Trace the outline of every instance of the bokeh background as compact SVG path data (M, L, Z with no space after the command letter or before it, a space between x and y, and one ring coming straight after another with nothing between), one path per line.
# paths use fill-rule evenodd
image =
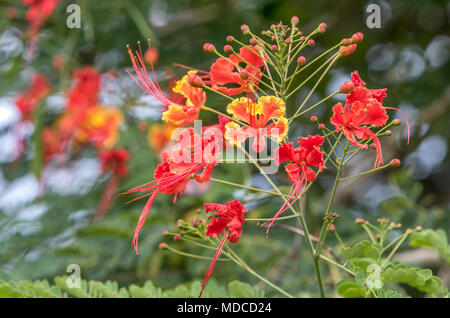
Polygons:
M120 108L125 117L117 144L130 150L129 176L119 184L122 191L150 180L159 157L148 144L147 127L160 120L160 107L138 89L126 73L131 66L125 45L151 37L153 46L159 50L156 72L163 84L168 74L182 75L184 71L171 64L176 63L207 69L214 58L202 51L203 42L211 42L219 48L226 44L225 37L230 34L246 42L239 29L244 22L257 32L281 20L288 23L292 15L298 15L302 31L312 31L321 21L328 24L327 31L317 39L317 44L305 53L306 57L314 56L357 31L364 33L364 40L352 56L339 61L313 95L311 104L333 92L356 69L371 88L388 87L387 105L401 109L408 115L411 128L411 142L406 146L406 125L395 128L392 137L382 137L383 152L386 160L396 157L402 161L401 169L391 169L344 184L338 191L335 211L342 216L336 225L345 241L354 243L365 235L354 223L356 216L374 220L384 216L407 227L442 228L448 233L450 228L449 194L450 172L448 157L450 85L450 2L437 0L351 1L255 0L251 1L161 0L141 1L131 0L62 1L41 29L35 56L26 60L26 8L18 1L0 0L0 278L5 280L48 279L64 274L68 264L80 264L83 279L113 280L122 285L150 280L165 288L203 278L207 262L191 259L158 249L163 230L172 230L179 218L187 219L205 202L224 202L236 198L246 202L252 217L268 217L280 206L278 200L259 200L247 192L216 184L207 185L208 191L200 195L201 189L194 189L173 205L169 197L159 196L141 235L138 257L130 247L133 232L144 201L125 205L129 197L118 196L106 215L98 219L92 219L109 178L99 171L99 161L93 152L86 151L80 156L75 156L63 166L45 168L45 182L37 179L31 169L35 149L32 143L33 125L19 130L15 128L21 117L14 103L14 96L29 85L31 75L37 71L45 75L52 85L52 93L45 101L48 123L64 108L64 92L69 88L71 71L90 64L103 73L100 100L103 105ZM272 229L269 241L264 237L265 230L248 221L244 227L245 234L236 247L242 257L258 271L297 296L317 295L315 279L305 241L290 232ZM311 232L318 234L333 174L325 172L304 201ZM431 251L406 247L397 256L409 263L430 268L448 285L450 281L450 267ZM268 186L252 169L231 165L224 165L214 173L217 178L259 186ZM236 279L256 285L258 281L232 264L222 263L215 269L214 280L223 283ZM366 25L366 6L372 2L381 6L381 29L369 29ZM66 28L66 6L75 2L81 6L81 29ZM351 162L346 173L350 175L372 166L375 153L368 151ZM300 118L291 129L292 137L315 132L315 127L305 118ZM326 120L335 101L329 101L313 111L322 120ZM210 252L176 242L167 242L180 250L206 255ZM293 109L309 91L305 88L299 91L288 108ZM65 62L61 71L54 71L54 55L62 56ZM325 267L327 283L339 280L339 274ZM25 154L18 159L18 142L23 138L27 144ZM201 116L208 123L213 123L215 117L208 114ZM416 290L406 290L411 295L420 296ZM14 17L7 13L12 7L16 10ZM330 236L329 246L337 245ZM265 295L275 295L269 288Z

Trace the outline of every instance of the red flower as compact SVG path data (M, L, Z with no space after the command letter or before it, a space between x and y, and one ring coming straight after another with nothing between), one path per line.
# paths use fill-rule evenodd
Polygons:
M50 91L50 87L46 79L43 75L37 73L33 76L31 84L27 91L19 93L16 97L15 103L22 115L22 119L27 120L31 120L32 115L39 101L47 95Z
M97 105L98 98L98 94L100 87L100 75L94 67L90 66L85 67L77 70L71 75L74 80L74 84L67 96L68 100L67 108L79 108L81 107L86 108Z
M127 163L129 159L130 154L126 149L122 148L117 148L109 150L101 150L99 153L99 158L101 162L100 168L102 173L104 173L108 171L112 172L107 185L103 193L98 207L94 217L97 218L103 216L107 212L113 201L115 195L119 186L120 179L128 175L128 170Z
M238 55L232 54L227 58L229 59L221 58L217 59L211 66L210 71L210 83L213 89L217 90L229 95L237 95L245 92L249 93L253 91L253 87L259 83L262 75L260 68L264 66L264 60L259 53L259 49L258 46L243 46L240 50ZM244 63L247 65L243 68L239 67L239 63ZM245 77L241 75L245 73ZM231 84L232 87L227 87Z
M323 137L319 135L314 135L316 136L300 137L298 143L298 147L294 149L292 142L288 143L283 143L275 152L275 159L277 164L279 165L284 162L291 162L284 166L289 178L293 183L285 202L271 220L263 224L264 225L270 222L269 226L267 228L267 235L271 226L281 214L292 206L302 195L308 183L316 181L316 172L310 167L317 167L319 172L326 168L323 157L323 153L320 149L324 141Z
M132 244L137 254L137 249L139 232L145 222L154 200L159 193L174 194L174 202L186 186L188 181L193 177L198 183L208 182L213 169L217 165L220 153L219 141L222 136L211 135L203 138L193 132L193 129L184 129L177 141L176 147L169 152L163 153L163 163L159 164L154 173L154 180L129 190L125 193L149 192L131 201L150 196L141 213L135 232ZM194 173L201 171L198 175Z
M225 232L221 240L218 248L202 282L202 288L198 298L200 298L212 274L214 266L219 256L225 245L227 240L232 243L238 242L242 233L242 227L245 221L244 213L248 211L237 199L233 201L230 201L225 204L207 203L205 205L206 213L214 211L213 217L207 227L206 231L206 235L212 237L216 237L225 230Z
M30 32L32 37L36 35L39 31L42 26L45 22L50 16L58 4L60 0L22 0L22 3L27 6L29 6L29 8L26 15L26 19L29 24Z
M382 152L380 142L378 138L370 129L371 125L378 127L384 126L388 120L388 116L385 109L381 104L386 96L386 89L369 90L365 87L365 83L362 81L357 72L353 72L351 77L354 84L355 88L351 93L346 96L346 102L344 107L341 103L337 103L333 108L333 115L329 121L336 127L336 131L342 131L344 135L354 146L366 149L368 148L367 144L360 143L357 139L362 140L372 138L377 154L375 162L375 167L379 167L383 162Z

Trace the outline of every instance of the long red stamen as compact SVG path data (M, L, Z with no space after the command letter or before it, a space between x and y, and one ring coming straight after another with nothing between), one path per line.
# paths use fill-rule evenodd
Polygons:
M404 117L406 122L407 128L407 144L409 144L410 136L410 128L408 118L406 114L402 111L399 109L392 107L383 107L386 109L390 109L395 110L401 113Z
M227 239L229 235L229 229L223 236L221 240L217 250L210 265L209 266L206 272L205 277L202 283L202 287L199 295L198 298L200 298L212 274L215 264L223 249L225 245Z
M139 233L141 229L145 222L149 212L152 206L153 202L157 195L158 195L159 191L155 191L146 203L143 210L142 211L135 230L134 237L132 242L132 246L135 250L137 255L139 255L138 250L138 241Z

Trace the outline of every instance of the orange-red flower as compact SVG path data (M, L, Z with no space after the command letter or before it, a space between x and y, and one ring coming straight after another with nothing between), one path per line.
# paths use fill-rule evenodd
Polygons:
M168 152L163 153L163 163L159 164L154 173L154 180L129 190L125 193L129 193L148 192L132 201L145 197L150 196L145 205L141 213L135 232L132 244L137 254L137 249L139 232L145 222L154 200L159 193L174 194L174 203L186 186L188 181L193 177L198 183L208 182L213 169L217 165L221 149L218 145L220 145L219 140L223 136L210 135L206 137L202 137L194 133L193 129L184 129L184 133L180 134L175 147ZM199 175L194 173L200 172Z
M342 131L344 135L350 142L353 145L360 148L367 149L368 145L357 141L372 138L377 153L375 163L375 167L379 167L383 162L381 146L379 139L370 129L371 126L381 127L385 125L388 119L385 107L381 106L386 94L386 89L370 90L365 87L365 83L362 81L357 72L353 72L352 78L355 88L351 93L346 96L346 101L344 107L341 103L337 103L333 108L333 115L329 121L336 127L336 131Z
M218 237L224 230L225 232L220 242L219 246L207 271L204 279L202 283L202 288L198 298L200 298L213 272L214 266L224 247L227 240L232 243L238 242L242 233L242 227L245 222L244 213L248 211L238 200L230 201L225 204L207 203L205 205L206 214L212 212L213 217L207 227L206 231L206 235L212 237Z
M242 97L234 100L227 106L227 112L233 115L234 120L248 124L243 126L235 122L229 122L226 126L225 138L234 144L238 145L245 141L247 138L254 137L252 147L255 152L261 152L265 146L265 137L272 137L277 138L280 143L288 133L288 122L285 116L285 104L282 99L274 96L261 96L256 103L246 97Z
M294 149L292 142L282 144L275 152L275 160L278 165L284 162L290 162L284 166L289 178L293 183L285 202L271 220L263 224L263 225L271 222L267 228L267 235L271 226L281 214L292 206L302 195L308 183L316 181L316 172L310 167L316 167L318 172L319 172L326 168L323 157L323 153L320 149L324 141L323 137L319 135L314 136L300 137L298 141L298 147Z
M15 103L22 115L22 120L32 120L32 116L37 106L39 101L47 95L48 95L50 91L50 87L46 79L42 74L36 73L32 78L31 84L29 88L24 92L19 92L15 99Z
M160 153L166 146L170 142L171 138L173 132L176 127L174 125L166 124L153 124L148 131L147 135L147 139L150 146L155 152Z
M255 85L258 85L262 75L262 71L261 69L265 64L258 46L247 46L241 47L239 54L231 54L227 59L223 58L219 58L211 65L209 74L211 87L214 89L229 95L235 95L243 93L252 93L255 89ZM245 67L239 67L241 63L245 63Z
M82 144L89 142L100 148L104 147L109 148L114 145L118 137L118 128L123 120L123 115L117 108L107 107L96 105L98 106L91 107L85 110L83 119L78 124L76 128L75 141Z

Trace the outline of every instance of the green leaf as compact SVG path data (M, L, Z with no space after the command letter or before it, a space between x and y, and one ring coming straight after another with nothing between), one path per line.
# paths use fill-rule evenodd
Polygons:
M427 269L423 269L411 267L405 264L396 262L390 264L385 267L382 273L382 278L383 282L399 282L407 284L431 295L434 295L440 292L444 289L442 281L438 278L432 275L431 270Z
M258 291L253 287L246 283L245 283L238 281L233 281L228 284L228 290L231 298L253 298L260 297Z
M366 293L366 288L359 283L355 280L351 278L347 278L337 283L336 287L338 294L344 297L345 298L361 298L365 297Z
M372 243L366 240L354 244L352 247L342 248L342 254L346 260L350 261L353 267L359 268L365 272L367 268L370 264L377 263L380 257L382 252L382 248L380 244L376 243Z
M428 229L426 230L413 232L410 237L410 246L416 247L435 248L439 254L446 262L450 264L450 245L448 244L448 240L445 231L441 229L437 230Z

